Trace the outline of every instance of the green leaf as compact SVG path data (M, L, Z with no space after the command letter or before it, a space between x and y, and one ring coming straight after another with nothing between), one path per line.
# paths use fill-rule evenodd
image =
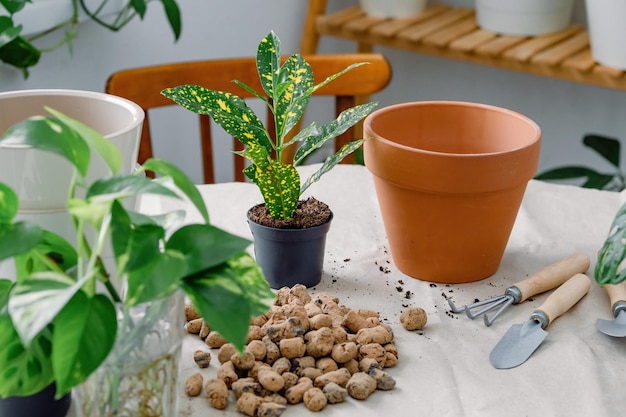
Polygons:
M302 185L300 191L300 195L311 185L315 182L319 180L321 176L329 171L348 155L356 150L360 148L364 140L356 140L358 141L353 141L346 144L335 154L327 157L320 169L310 176Z
M373 111L379 103L372 102L366 104L355 106L344 111L333 121L317 129L317 131L306 138L303 144L297 151L294 157L294 165L299 165L312 153L323 146L328 140L340 135L345 132Z
M303 114L310 99L314 83L314 79L312 70L309 64L299 55L292 55L285 62L280 71L285 80L281 80L281 84L276 88L274 102L276 118L276 128L278 140L278 145L282 144L282 139L298 122Z
M51 344L52 335L49 328L45 329L36 337L28 348L22 344L9 315L0 313L0 397L4 398L8 396L25 396L34 394L42 390L54 381L51 358Z
M626 257L626 245L623 244L626 240L626 203L617 212L612 224L610 232L599 253L594 273L595 278L599 285L612 284L617 284L626 280L626 268L620 267Z
M0 141L3 145L28 145L43 151L47 151L53 153L62 157L69 161L75 167L82 177L86 176L90 158L90 153L88 145L82 137L74 130L59 120L49 117L34 116L17 123L9 128Z
M166 250L165 253L159 254L153 261L141 268L128 273L128 284L127 305L131 306L151 301L160 297L167 295L176 289L187 268L185 257L180 253L176 251Z
M355 63L350 65L341 71L332 75L328 77L323 81L318 84L314 87L314 91L316 91L323 87L335 79L350 71L355 68L360 67L360 66L370 64L369 62L361 62L359 63Z
M13 285L13 281L6 279L0 279L0 314L6 314L6 309L8 301L9 293Z
M548 170L541 173L535 176L535 179L540 180L563 180L568 179L585 178L599 173L591 168L580 166L566 166Z
M117 200L112 204L111 211L111 244L115 258L118 274L123 273L130 258L131 225L130 217L122 205Z
M76 131L80 136L88 145L105 163L114 174L119 172L122 166L123 162L120 152L112 142L90 127L79 121L51 108L46 107L46 110L72 129Z
M30 0L0 0L0 4L11 14L14 14L19 11L24 7L27 2L30 2Z
M268 97L275 97L274 87L280 83L279 74L281 54L280 40L272 30L266 37L262 39L257 48L256 62L259 78L263 89Z
M131 7L135 10L141 19L144 19L147 8L147 4L145 0L131 0L130 3Z
M619 169L620 167L620 151L621 145L618 139L595 135L585 135L583 139L583 144L594 150L603 157L615 167Z
M286 219L292 217L297 205L298 199L300 195L300 177L298 172L293 165L287 164L277 161L273 161L263 169L257 169L255 172L254 182L259 188L263 196L265 203L273 218L278 219Z
M61 236L49 231L44 230L41 238L37 245L32 249L24 254L16 256L16 273L19 281L37 272L52 270L47 262L55 264L59 270L66 271L77 265L78 257L75 248ZM45 263L44 258L48 260Z
M166 250L176 251L183 254L188 268L185 275L191 275L219 265L243 251L252 243L249 240L236 236L214 226L205 224L193 224L182 227L173 234L167 242L165 246Z
M178 168L170 162L160 159L148 159L143 165L143 170L150 170L160 175L171 177L175 184L189 199L194 205L202 216L205 222L209 224L209 214L201 194L191 179Z
M169 23L175 37L175 41L179 39L181 34L182 26L180 10L175 0L161 0Z
M275 296L264 279L261 270L248 254L243 253L238 257L231 259L226 263L206 271L201 274L185 279L183 289L201 315L207 322L209 326L236 346L239 351L243 351L248 332L250 318L266 313L275 301Z
M256 143L266 148L269 154L272 149L271 140L269 134L257 116L249 107L243 99L231 93L217 91L194 85L185 85L163 90L161 94L194 113L208 115L229 134L245 144Z
M128 248L128 261L126 265L125 271L130 272L142 268L150 261L155 262L161 254L160 245L162 240L165 236L165 232L159 225L141 225L133 228L131 232L131 237Z
M129 174L127 175L117 175L100 179L94 182L89 188L85 198L94 203L110 202L116 199L122 199L136 196L144 193L157 194L175 198L179 198L176 193L163 185L158 181L152 180L143 176Z
M117 332L117 324L116 311L113 304L106 296L99 294L90 299L83 291L78 291L58 314L54 321L54 331L52 343L52 361L58 395L69 392L73 387L82 383L104 361L114 345Z
M585 179L585 182L581 184L582 187L596 189L610 189L614 180L618 180L617 175L611 174L604 174L587 167L579 166L565 166L545 171L535 176L534 179L546 181L557 180L566 180Z
M0 16L0 48L3 47L19 37L22 29L22 25L15 26L11 18L7 16Z
M602 174L598 173L598 174L589 175L588 179L582 185L583 188L598 189L606 189L610 188L610 184L611 184L615 177L614 175Z
M269 155L266 149L262 146L255 144L249 144L244 150L236 153L241 156L251 161L255 165L254 169L258 168L261 169L265 169L269 164L271 160Z
M0 182L0 223L8 223L14 218L17 213L19 205L19 200L17 194L9 186L5 184Z
M0 16L0 61L23 70L25 79L28 77L28 67L35 65L40 60L41 52L28 41L19 35L22 30L22 25L15 26L11 18L7 16ZM7 9L12 8L18 3L22 3L18 8L23 7L23 2L12 2L9 0L5 0L7 5Z
M14 257L27 252L35 247L39 242L43 235L42 229L36 224L28 222L18 222L13 224L5 223L0 223L0 261Z
M59 311L66 305L83 284L85 280L75 281L63 274L52 272L41 272L17 283L9 301L9 312L18 333L23 344L28 347L39 333L50 324Z

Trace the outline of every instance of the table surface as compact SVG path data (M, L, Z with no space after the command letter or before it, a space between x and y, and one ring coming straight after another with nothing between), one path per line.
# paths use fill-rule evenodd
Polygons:
M499 270L492 276L479 282L464 284L437 284L410 278L395 267L388 246L370 173L364 167L340 165L326 175L306 193L330 204L335 217L328 236L324 272L321 283L309 291L313 294L323 291L334 293L348 307L374 309L393 327L400 363L388 370L398 383L393 391L378 391L365 401L348 399L345 403L327 406L323 415L400 416L592 416L597 417L623 415L626 404L626 339L612 338L599 332L594 325L597 318L612 319L607 293L593 282L589 294L548 328L549 335L529 360L519 367L507 370L495 370L489 363L488 354L511 325L524 322L549 294L542 294L509 309L489 328L480 320L471 320L464 315L451 314L446 298L451 297L459 305L502 294L507 287L550 264L577 252L588 254L592 263L588 275L592 278L597 251L605 240L614 215L624 200L625 194L584 189L574 186L548 184L534 180L530 182ZM245 219L247 209L262 200L257 188L248 182L198 186L208 206L212 223L244 237L252 238ZM181 392L179 417L238 415L233 401L225 411L211 410L204 397L188 398ZM410 307L422 307L428 314L428 323L422 331L407 332L399 323L400 313ZM193 362L192 351L204 345L197 337L188 335L184 341L180 382L199 369ZM180 202L150 197L142 200L142 211L153 213L182 208ZM301 405L288 407L284 415L314 415ZM201 371L206 378L214 377L218 364L215 358L210 367ZM199 221L200 217L191 209L186 221ZM301 169L310 173L316 166Z

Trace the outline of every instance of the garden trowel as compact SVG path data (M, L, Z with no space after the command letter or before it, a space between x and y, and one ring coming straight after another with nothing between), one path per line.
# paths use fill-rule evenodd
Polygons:
M596 326L600 331L610 336L617 337L626 337L626 284L607 284L604 286L609 296L610 303L614 317L616 317L613 320L597 319Z
M553 321L567 311L581 299L589 290L591 284L590 279L585 275L580 273L575 275L555 290L538 309L533 312L527 322L514 325L508 330L492 351L489 357L491 364L498 369L506 369L518 366L525 362L541 344L548 334L545 330Z

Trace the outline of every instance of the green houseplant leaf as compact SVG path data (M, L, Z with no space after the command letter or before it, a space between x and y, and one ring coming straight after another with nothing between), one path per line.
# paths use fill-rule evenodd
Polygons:
M620 191L626 189L626 177L620 169L621 159L620 155L621 149L621 145L618 139L598 135L588 134L583 137L583 144L596 152L611 164L615 168L615 172L611 173L603 173L589 167L584 166L574 165L559 167L547 170L535 176L535 179L549 181L578 180L582 180L581 187L588 188L615 191Z

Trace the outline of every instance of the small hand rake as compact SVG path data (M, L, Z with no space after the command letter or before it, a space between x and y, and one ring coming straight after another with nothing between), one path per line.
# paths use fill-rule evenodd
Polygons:
M460 313L465 312L470 319L474 319L482 315L486 326L490 326L497 318L505 310L512 304L518 304L533 296L557 287L573 276L578 273L584 273L589 268L590 262L589 258L586 254L579 253L550 265L537 272L526 279L518 282L507 288L502 295L459 307L455 305L451 298L447 298L452 313ZM487 314L493 310L497 310L491 315Z

